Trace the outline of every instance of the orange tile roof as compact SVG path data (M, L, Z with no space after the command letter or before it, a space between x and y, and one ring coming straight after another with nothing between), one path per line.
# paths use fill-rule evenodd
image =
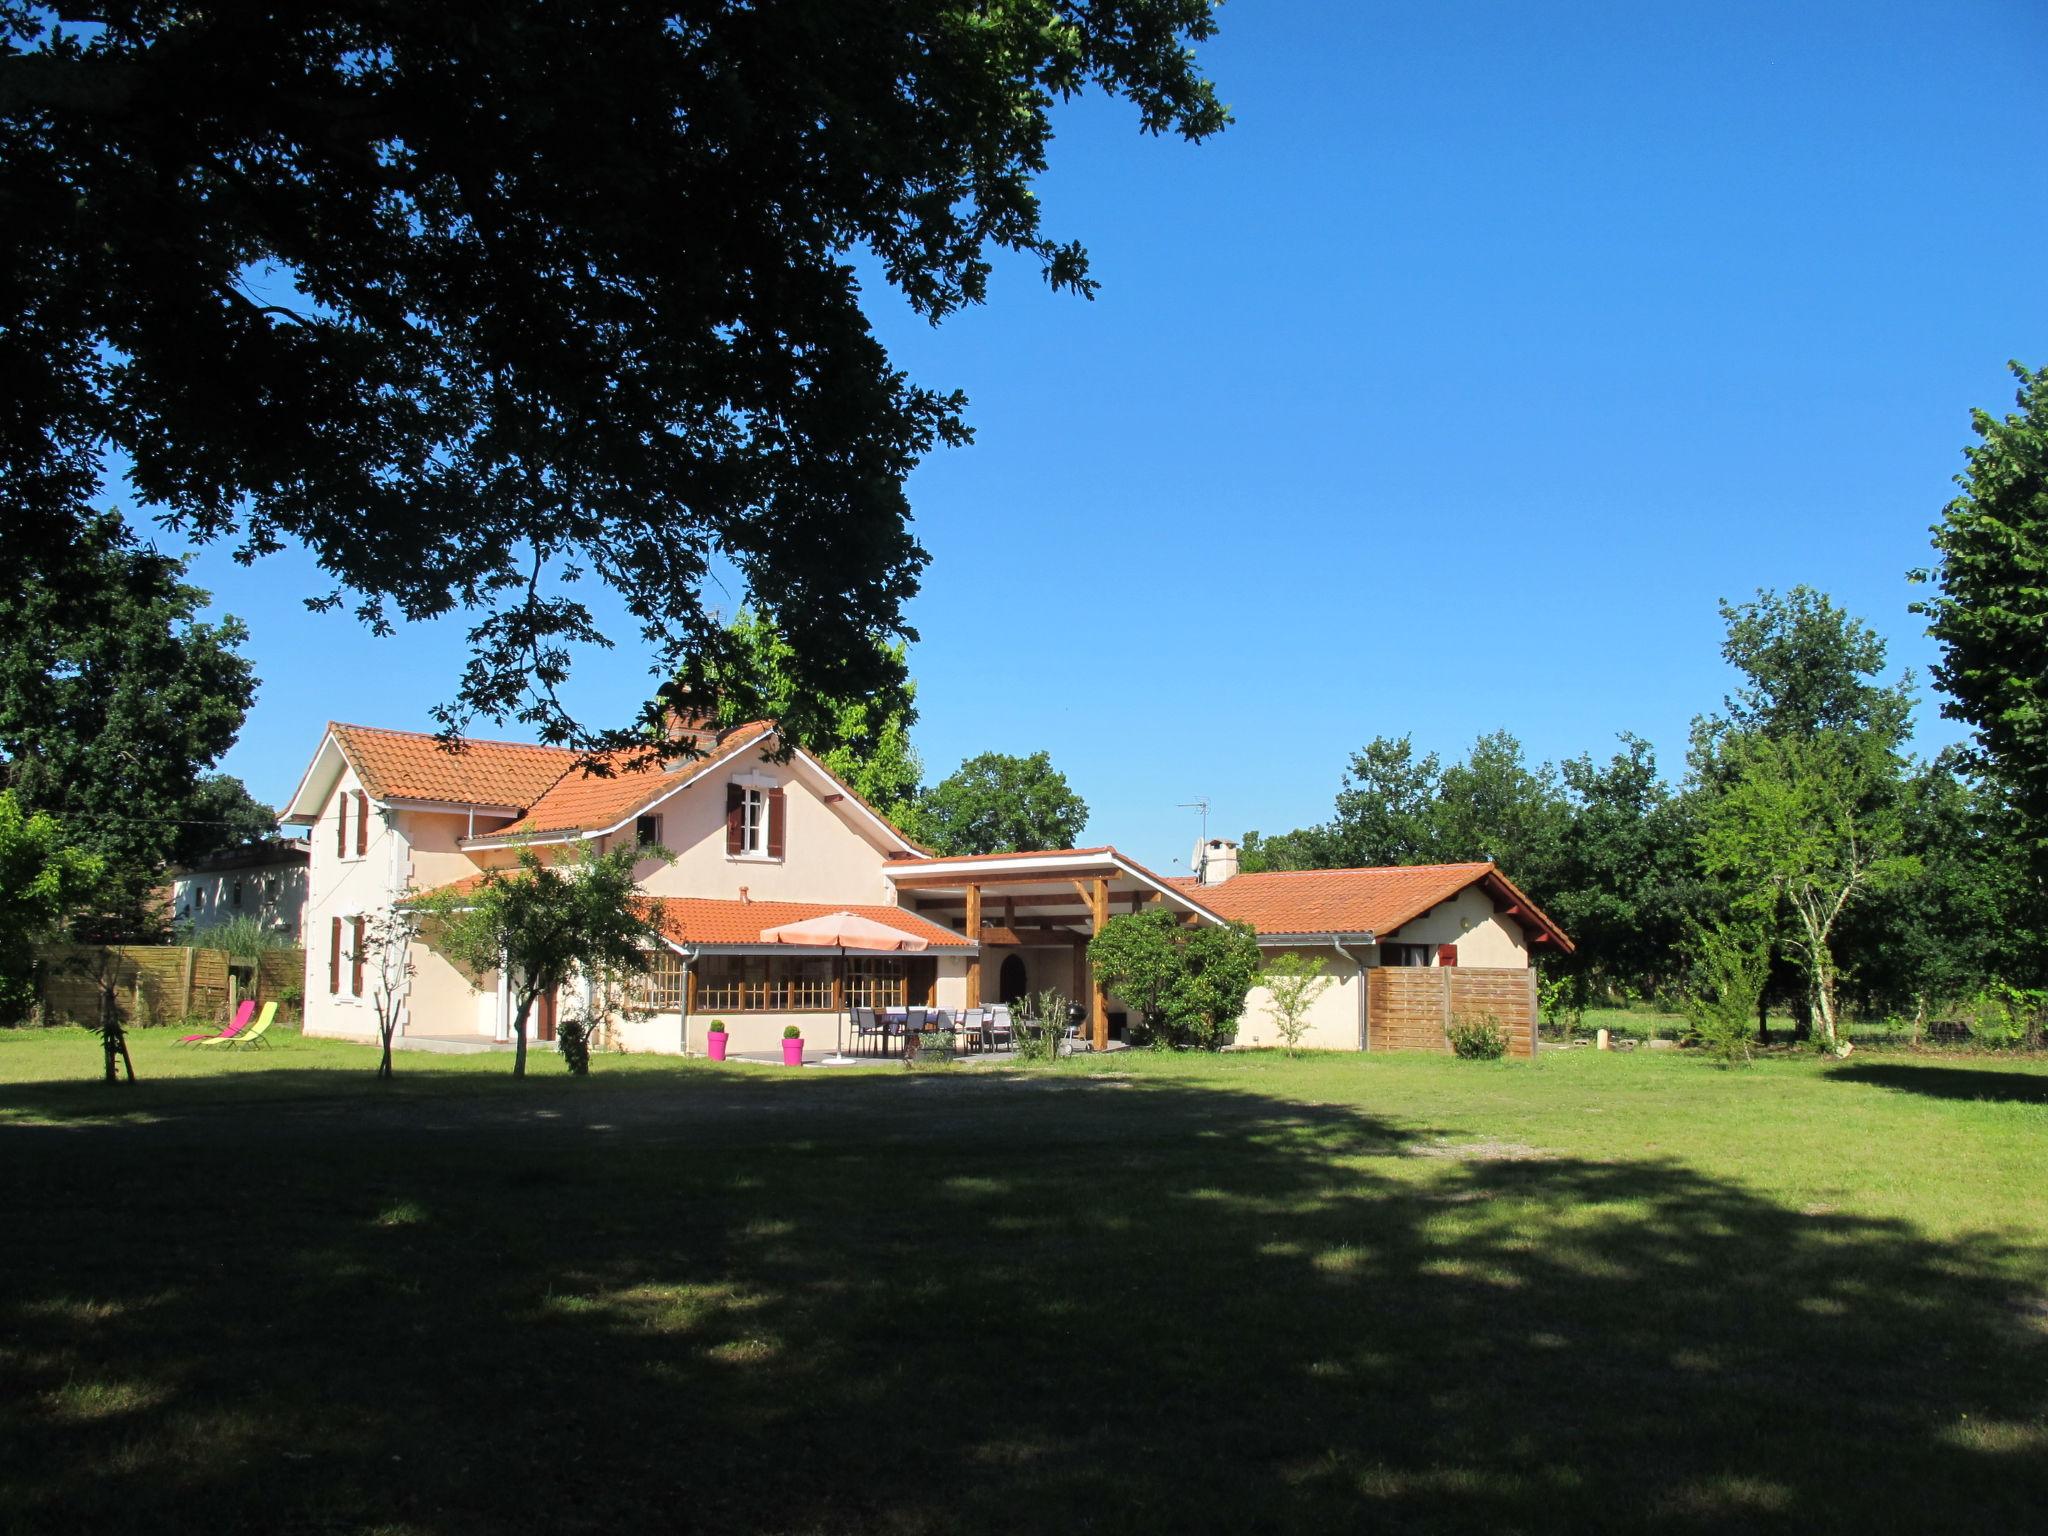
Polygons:
M1548 934L1567 951L1572 947L1561 929L1489 863L1471 863L1239 874L1219 884L1204 886L1192 877L1177 877L1171 883L1228 919L1247 923L1262 934L1374 933L1385 936L1476 883L1489 882L1496 897L1519 909L1518 921Z
M719 946L761 946L763 930L848 911L925 940L931 949L964 950L972 947L967 938L921 915L890 905L861 905L684 897L648 898L657 911L663 934L677 944ZM482 886L489 872L479 872L434 888L434 893L465 894Z
M549 789L528 804L527 814L515 823L493 830L489 836L506 838L549 833L596 830L616 826L649 803L692 781L695 777L773 733L772 722L756 721L735 728L707 756L685 757L666 762L645 757L630 749L608 756L614 772L608 777L578 766L558 776Z
M762 930L848 911L925 940L932 949L965 950L973 947L968 939L924 917L895 906L666 897L659 900L661 926L666 937L679 944L721 946L760 945Z
M523 809L532 803L577 760L577 754L567 749L530 744L479 740L463 740L459 750L451 751L434 735L330 722L329 729L370 793L380 800L407 799Z

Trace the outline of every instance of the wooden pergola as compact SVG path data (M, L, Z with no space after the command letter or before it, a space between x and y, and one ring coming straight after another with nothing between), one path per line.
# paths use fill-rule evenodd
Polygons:
M902 905L960 931L978 946L966 969L967 1007L982 1006L981 948L986 947L1070 947L1075 954L1077 979L1086 963L1086 944L1115 915L1163 903L1191 923L1223 921L1187 892L1108 847L1091 849L942 858L893 865L889 872ZM1108 1045L1107 997L1088 965L1090 1038L1098 1051Z

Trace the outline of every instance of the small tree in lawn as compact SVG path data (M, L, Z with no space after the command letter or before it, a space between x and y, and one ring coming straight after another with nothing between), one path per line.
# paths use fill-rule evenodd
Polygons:
M1725 1064L1748 1062L1758 1003L1770 975L1771 949L1768 925L1752 911L1708 923L1695 923L1686 948L1691 965L1684 989L1684 1003L1696 1042Z
M1699 846L1706 871L1732 883L1739 907L1753 911L1783 899L1797 921L1789 941L1803 962L1822 1049L1843 1053L1837 995L1841 977L1834 944L1844 911L1918 873L1919 860L1903 853L1903 824L1899 808L1900 768L1890 743L1876 732L1824 730L1809 736L1741 737L1730 744L1731 782L1703 813Z
M1333 983L1325 974L1326 962L1323 957L1289 951L1278 957L1265 971L1262 980L1269 994L1267 1011L1274 1021L1276 1034L1291 1056L1297 1053L1314 1005Z
M357 943L349 952L350 963L363 965L370 975L372 1002L380 1036L381 1054L377 1077L387 1080L393 1076L393 1042L400 1015L400 1010L415 970L410 948L418 933L420 918L414 909L395 905L364 918Z
M578 855L551 865L530 848L519 850L517 870L488 869L469 889L430 892L414 901L414 909L439 921L438 948L477 981L493 971L501 971L500 984L512 988L515 1045L514 1076L525 1075L528 1018L538 998L560 988L578 969L606 970L636 977L651 968L651 948L658 940L653 908L634 883L634 866L651 856L671 858L664 850L627 845L600 854L585 844Z

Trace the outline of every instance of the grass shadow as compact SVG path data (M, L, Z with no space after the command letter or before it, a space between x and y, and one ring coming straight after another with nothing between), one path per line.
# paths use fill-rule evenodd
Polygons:
M351 1113L275 1100L134 1127L11 1128L0 1140L34 1176L0 1182L0 1223L20 1241L0 1309L0 1484L22 1530L539 1530L1034 1531L1373 1527L1390 1531L2026 1528L2047 1496L2048 1333L2038 1287L2044 1256L1989 1237L1935 1244L1902 1223L1795 1211L1671 1161L1594 1162L1245 1089L1085 1076L807 1081L733 1074L376 1104Z
M2048 1074L1888 1062L1846 1063L1828 1070L1831 1079L1940 1099L2048 1105Z

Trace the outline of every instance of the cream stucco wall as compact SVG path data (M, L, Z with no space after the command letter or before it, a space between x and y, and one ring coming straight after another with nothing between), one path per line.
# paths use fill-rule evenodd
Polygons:
M308 834L310 851L306 924L305 1034L373 1038L377 1034L368 973L361 998L350 993L350 965L346 953L351 941L349 919L388 907L404 886L408 850L404 837L393 825L396 815L370 808L365 852L356 855L356 792L364 787L346 765ZM332 918L343 918L342 955L336 992L329 991ZM348 805L346 852L336 852L336 822L344 795Z
M1311 1006L1301 1045L1303 1049L1360 1050L1360 994L1356 960L1363 955L1369 962L1374 952L1370 946L1346 945L1351 961L1339 955L1328 945L1295 949L1263 949L1262 958L1268 968L1285 953L1324 960L1323 975L1329 982ZM1240 1016L1237 1044L1249 1046L1277 1046L1282 1044L1271 1009L1272 995L1265 985L1255 985L1248 994L1244 1013Z
M669 865L650 859L635 873L649 894L737 899L743 886L752 899L857 904L894 903L882 853L848 822L863 814L849 802L826 805L799 764L763 762L756 754L744 753L734 763L694 783L653 811L662 817L661 842L677 859ZM780 860L726 854L726 785L736 780L786 789L785 856Z
M1525 967L1529 964L1528 949L1519 924L1496 913L1490 896L1476 887L1469 887L1456 896L1391 933L1380 935L1384 941L1437 945L1450 943L1458 945L1458 965L1470 967Z

